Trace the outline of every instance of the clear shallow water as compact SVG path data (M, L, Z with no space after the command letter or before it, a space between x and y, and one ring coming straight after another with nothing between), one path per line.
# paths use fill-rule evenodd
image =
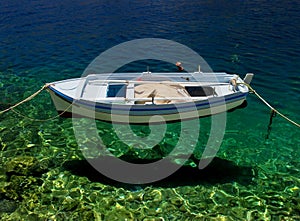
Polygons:
M71 120L59 118L48 122L33 122L11 112L0 116L0 147L1 151L0 188L1 217L5 220L55 219L60 220L71 218L79 220L100 218L106 220L157 218L162 217L166 220L258 220L300 220L299 181L300 157L299 145L300 133L298 129L279 117L274 118L270 138L265 140L270 110L253 96L249 96L247 108L228 113L226 133L216 159L206 171L199 171L192 162L173 176L152 185L141 186L124 185L111 181L96 173L84 163L82 154L76 143ZM245 1L236 3L212 1L132 1L128 2L66 1L49 3L48 1L19 2L2 1L0 12L0 83L1 109L17 102L36 91L46 82L80 76L87 65L102 52L117 44L133 39L155 37L177 41L191 48L200 54L215 71L222 70L244 74L248 72L256 73L252 86L273 105L299 123L300 47L299 31L300 21L298 1ZM161 149L172 146L172 136L176 136L177 125L170 126L169 136L152 153L141 153L115 140L110 124L98 124L99 132L110 147L116 149L116 155L127 153L145 156L162 154ZM56 114L48 94L44 93L17 110L30 117L44 119ZM208 131L203 128L198 146L203 147ZM147 129L135 129L143 132L147 136Z

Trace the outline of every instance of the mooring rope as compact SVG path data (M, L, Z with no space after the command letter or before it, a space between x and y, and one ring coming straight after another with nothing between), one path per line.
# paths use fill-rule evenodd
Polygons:
M25 99L18 103L2 111L0 111L0 114L2 114L11 110L24 103L32 99L40 93L49 86L46 83L42 88L31 95Z
M62 115L67 111L69 110L69 109L72 105L72 103L62 112L59 114L53 117L45 119L36 119L26 116L15 110L16 107L32 99L42 92L44 90L50 85L46 84L43 87L31 95L20 102L2 111L0 111L0 115L9 111L12 111L18 115L22 117L33 121L37 121L42 122L52 120L56 118L57 118Z
M73 104L71 103L66 109L57 115L56 116L45 119L37 119L26 116L17 111L13 109L10 110L12 111L18 115L22 117L30 120L33 121L43 122L53 120L59 117L65 113L65 112L69 110L69 109Z
M277 110L273 107L263 98L248 84L246 83L237 83L239 84L247 86L249 90L253 93L266 105L270 108L272 112L277 114L279 115L286 120L292 124L300 128L300 124L297 123L286 116Z

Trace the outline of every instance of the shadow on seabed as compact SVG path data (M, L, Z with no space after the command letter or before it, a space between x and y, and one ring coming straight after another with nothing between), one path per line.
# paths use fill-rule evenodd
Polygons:
M143 187L151 185L157 187L170 187L185 186L208 185L237 182L243 185L248 185L251 183L254 176L253 169L252 167L239 166L230 161L216 157L212 161L208 166L201 170L197 167L185 166L180 167L176 172L162 180L153 183L147 184L137 185ZM74 160L72 161L68 161L62 166L67 170L76 175L80 176L84 176L93 182L98 182L118 187L122 187L128 189L132 189L137 184L125 184L111 179L105 176L99 172L86 160ZM138 160L131 163L144 163L144 164L153 162L154 161L142 160ZM104 160L108 162L110 157L104 157L107 159L102 158L92 159L92 161ZM192 155L192 157L195 162L196 160Z

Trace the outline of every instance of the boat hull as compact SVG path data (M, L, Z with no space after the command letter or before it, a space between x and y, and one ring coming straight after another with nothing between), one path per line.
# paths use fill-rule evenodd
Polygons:
M145 105L132 105L112 104L108 104L78 100L71 98L60 93L50 86L48 89L57 111L63 117L71 117L75 118L82 117L94 119L102 121L125 124L158 124L168 122L173 122L186 120L204 117L232 110L241 106L242 106L246 99L247 93L238 93L220 98L220 97L210 99L202 101L188 102L181 104L157 105L153 104Z

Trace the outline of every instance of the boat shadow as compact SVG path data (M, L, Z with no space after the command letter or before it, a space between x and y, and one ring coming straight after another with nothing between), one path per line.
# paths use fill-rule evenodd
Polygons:
M201 170L197 167L185 166L180 167L178 170L169 176L159 181L149 184L138 184L139 187L147 186L166 187L188 186L205 185L210 185L228 183L236 182L242 185L247 185L251 184L254 177L254 169L251 167L239 166L230 161L216 157L215 157L208 166ZM89 162L91 159L87 160L78 160L68 161L64 163L63 168L69 171L75 175L87 177L91 182L97 182L118 187L122 187L128 189L134 189L137 184L127 184L118 182L107 177L96 170ZM142 160L137 161L132 163L150 163L154 161ZM105 159L102 158L92 159L92 161L105 160L109 160L109 157Z

